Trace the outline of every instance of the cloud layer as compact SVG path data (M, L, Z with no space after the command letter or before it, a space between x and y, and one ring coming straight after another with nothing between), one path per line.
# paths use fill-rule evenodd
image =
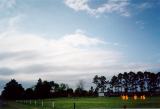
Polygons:
M113 49L122 45L118 43L107 42L104 40L100 39L96 36L91 36L81 30L76 30L72 32L57 38L51 36L50 38L46 35L24 32L20 31L21 26L19 26L21 20L23 20L24 15L18 15L10 18L9 14L5 19L1 18L0 24L0 80L5 81L14 78L20 81L27 82L35 81L39 78L50 80L53 80L61 82L65 82L75 85L78 80L82 79L87 81L87 83L91 83L91 80L95 74L103 75L109 77L116 73L133 70L133 71L153 69L157 69L160 65L146 64L137 62L133 63L128 62L126 56L129 54L125 54L121 51ZM72 9L76 11L83 11L89 14L94 16L98 16L102 14L115 13L124 16L130 16L131 14L129 8L130 4L130 0L106 0L106 2L94 8L91 5L91 0L64 0L65 5ZM7 12L10 12L6 10L12 10L16 4L16 0L0 0L0 12L4 10ZM140 5L136 5L137 9L143 10L152 7L147 2ZM144 25L143 21L137 21L136 24L139 25Z
M22 16L16 16L8 20L8 24L6 27L5 31L0 33L0 67L0 80L7 80L13 78L20 80L27 81L31 81L36 80L40 77L44 77L46 79L50 79L56 76L60 76L64 77L64 75L81 75L81 76L95 73L96 72L103 72L107 71L106 67L114 64L121 60L122 56L121 52L106 49L107 42L101 40L96 37L89 36L82 31L81 30L77 30L74 32L55 39L56 38L46 38L48 37L31 33L26 33L19 31L18 26L21 20Z
M86 12L91 15L98 17L103 14L116 14L126 17L132 16L130 15L135 14L138 12L141 12L147 10L145 9L150 9L154 7L154 6L158 6L158 1L154 0L156 1L139 1L138 3L134 3L134 1L130 0L105 0L105 2L99 5L95 8L96 7L92 7L91 3L93 3L96 1L88 0L64 0L64 4L70 8L78 12L78 11L82 11ZM101 2L100 0L99 2Z
M97 16L97 15L105 13L115 13L119 14L123 16L130 16L130 13L128 9L129 4L130 4L128 0L107 0L106 3L105 3L100 6L96 8L92 8L89 4L90 1L91 3L91 0L64 0L64 3L69 7L75 10L76 11L85 11L90 14L93 15Z
M58 38L49 38L46 36L30 33L26 33L19 30L19 24L23 17L24 16L20 15L9 19L6 27L4 32L0 32L0 80L5 81L14 78L20 81L26 82L30 83L31 81L35 81L39 78L49 80L53 80L61 82L66 82L73 86L73 83L75 86L75 82L81 79L85 80L87 83L91 83L93 76L97 74L102 75L109 77L119 72L130 71L145 70L158 67L158 65L145 64L141 63L125 63L125 54L119 51L112 49L108 49L107 45L108 46L120 46L116 43L107 42L102 40L97 37L87 35L86 33L81 30L77 30L73 33L67 34Z
M112 64L118 61L120 57L120 53L113 51L106 51L108 50L97 48L101 45L103 45L106 43L96 38L92 38L82 33L77 33L77 32L72 34L66 35L58 39L48 39L33 34L13 33L8 33L1 37L0 43L1 53L0 52L1 60L1 67L16 69L21 70L18 72L25 73L23 72L28 73L36 72L34 73L51 72L60 72L57 74L63 74L66 72L73 74L72 73L87 72L93 69L100 67L100 69L103 65Z

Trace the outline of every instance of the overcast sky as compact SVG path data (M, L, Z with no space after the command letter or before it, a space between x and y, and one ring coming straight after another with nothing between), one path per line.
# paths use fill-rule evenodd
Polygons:
M147 70L156 72L160 71L160 0L0 0L0 85L0 89L2 89L5 83L14 77L19 83L21 83L26 87L33 85L40 77L44 80L53 80L59 82L66 82L73 88L79 80L84 80L86 83L86 87L91 85L92 78L97 74L109 77L120 72L129 71L136 71L140 70L143 71Z

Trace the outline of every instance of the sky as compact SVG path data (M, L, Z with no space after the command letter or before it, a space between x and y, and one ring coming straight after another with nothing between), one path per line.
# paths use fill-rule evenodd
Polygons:
M2 90L6 82L13 78L26 87L30 87L37 82L38 78L49 81L53 80L59 83L63 82L68 83L70 87L75 87L79 80L83 80L86 88L92 85L92 78L96 75L103 75L108 78L121 72L138 71L151 71L156 72L160 71L160 26L160 0L0 0L0 90Z

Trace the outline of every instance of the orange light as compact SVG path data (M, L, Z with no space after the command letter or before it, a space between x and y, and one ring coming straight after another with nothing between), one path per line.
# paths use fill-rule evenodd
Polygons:
M146 99L145 95L144 95L140 96L141 101L142 100L145 100Z
M128 100L128 95L123 95L121 96L122 100Z
M134 100L137 100L137 95L134 95L133 99L134 97Z
M125 98L125 100L128 100L128 95L126 95Z
M145 95L143 95L142 98L144 101L146 99Z
M125 96L123 95L121 96L122 100L125 100Z

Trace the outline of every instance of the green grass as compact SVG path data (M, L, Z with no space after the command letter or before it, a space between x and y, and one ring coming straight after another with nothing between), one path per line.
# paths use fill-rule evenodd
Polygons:
M77 104L76 105L76 109L99 109L116 108L123 108L124 104L125 106L126 104L127 108L160 108L160 97L150 97L145 99L147 100L143 100L137 99L139 100L134 100L130 98L126 101L120 99L122 98L118 97L97 97L93 98L75 98L77 99L69 98L64 98L48 99L44 100L44 105L45 106L41 107L41 100L37 100L37 102L36 107L33 100L31 105L29 102L29 100L27 104L11 102L9 103L10 107L14 107L16 109L53 109L52 106L53 101L55 106L55 108L54 109L73 109L73 103Z

